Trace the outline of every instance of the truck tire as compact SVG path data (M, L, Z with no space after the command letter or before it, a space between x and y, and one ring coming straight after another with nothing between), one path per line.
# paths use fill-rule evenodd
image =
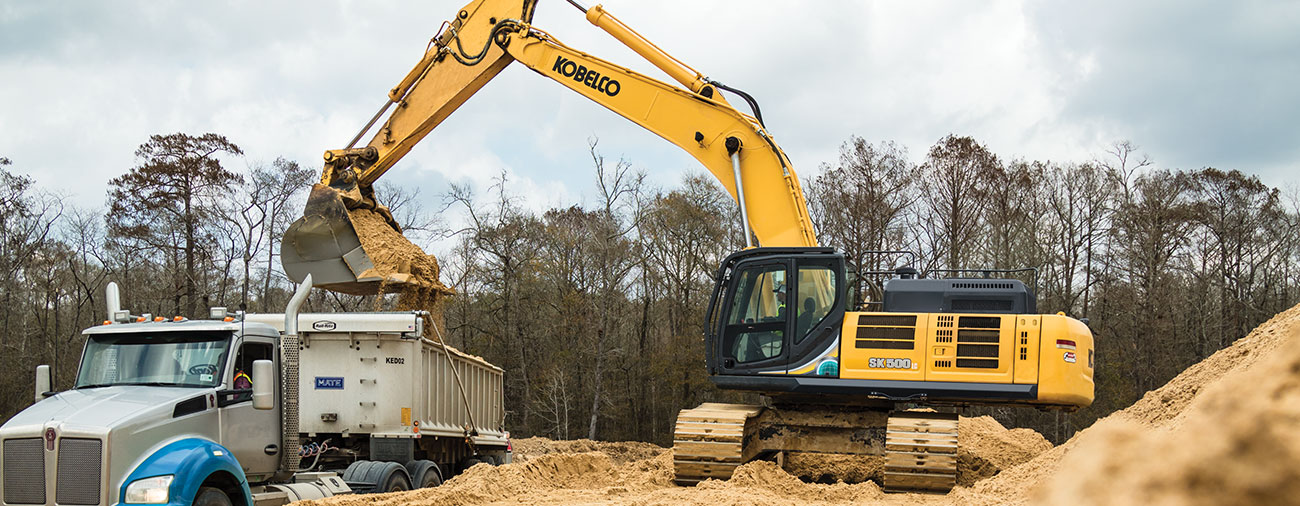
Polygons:
M367 494L374 491L374 481L369 481L370 469L380 463L373 460L357 460L348 466L346 471L343 471L343 481L353 492L361 494Z
M438 486L442 483L441 471L434 462L426 460L417 460L407 463L405 466L412 481L413 488L430 488Z
M362 460L354 462L343 472L342 479L356 494L380 492L377 486L381 478L380 473L388 462Z
M232 502L225 492L217 488L211 487L200 487L193 502L193 506L232 506Z
M463 459L460 463L460 473L464 472L475 465L484 462L481 457L477 456L472 457L467 457Z
M411 479L407 473L405 467L395 462L385 462L372 468L372 475L378 475L378 479L373 482L377 484L375 490L376 493L383 493L412 490Z

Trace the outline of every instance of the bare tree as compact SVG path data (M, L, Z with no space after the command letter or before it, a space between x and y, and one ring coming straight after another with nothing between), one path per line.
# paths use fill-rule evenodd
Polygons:
M866 252L897 249L901 241L905 209L915 200L920 169L908 159L906 150L891 142L883 142L879 146L871 144L859 137L853 136L840 147L839 164L834 166L823 164L823 172L807 185L808 203L821 242L843 251L850 266L860 271L871 271L896 265L881 265L896 259ZM863 278L858 278L855 290L861 295Z
M177 256L183 265L176 278L177 291L184 296L184 308L177 307L177 312L195 317L198 298L197 282L200 257L206 254L214 224L220 221L219 199L228 197L234 185L242 181L242 177L225 169L218 158L219 154L242 155L242 150L223 136L211 133L197 136L178 134L154 135L135 152L140 164L127 173L110 181L108 222L110 235L128 237L142 241L152 247Z
M920 199L924 208L919 220L919 237L924 240L922 252L930 268L942 266L951 269L960 269L968 266L983 224L982 218L986 205L984 194L986 184L997 169L1000 163L995 155L970 137L958 137L950 134L932 146L921 169L924 173Z

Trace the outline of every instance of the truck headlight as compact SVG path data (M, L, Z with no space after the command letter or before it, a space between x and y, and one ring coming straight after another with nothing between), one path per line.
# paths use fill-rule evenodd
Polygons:
M124 502L142 504L161 504L169 502L169 488L175 475L166 475L140 479L130 483L126 490Z

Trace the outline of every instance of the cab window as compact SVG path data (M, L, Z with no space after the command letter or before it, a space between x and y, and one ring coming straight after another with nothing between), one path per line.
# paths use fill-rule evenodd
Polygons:
M273 348L272 344L244 341L237 355L232 373L232 389L251 389L252 376L252 363L257 360L273 360Z
M829 266L819 265L800 265L798 271L798 285L795 296L799 302L795 305L796 323L794 339L796 343L801 342L815 326L825 318L836 302L837 291L835 271Z
M725 353L739 363L752 362L778 357L784 351L785 323L787 319L787 309L786 298L788 290L785 265L780 264L750 267L739 272L731 307L724 346Z

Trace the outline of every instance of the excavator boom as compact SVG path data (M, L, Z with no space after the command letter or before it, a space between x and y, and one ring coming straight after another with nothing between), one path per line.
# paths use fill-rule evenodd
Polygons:
M664 52L599 6L583 8L587 19L658 67L681 85L669 84L564 45L553 36L530 25L535 2L514 0L477 0L467 5L435 36L419 62L390 93L374 119L353 139L353 145L380 120L384 120L367 146L328 150L321 182L313 187L305 213L286 233L283 260L286 273L294 280L311 273L323 288L362 295L401 290L408 284L437 285L436 266L419 258L416 248L401 244L400 229L387 210L374 199L372 184L471 96L511 63L516 61L677 145L701 162L741 204L747 240L751 233L762 246L816 246L816 239L796 173L758 117L737 111L721 95L721 85ZM384 220L396 234L358 225Z

